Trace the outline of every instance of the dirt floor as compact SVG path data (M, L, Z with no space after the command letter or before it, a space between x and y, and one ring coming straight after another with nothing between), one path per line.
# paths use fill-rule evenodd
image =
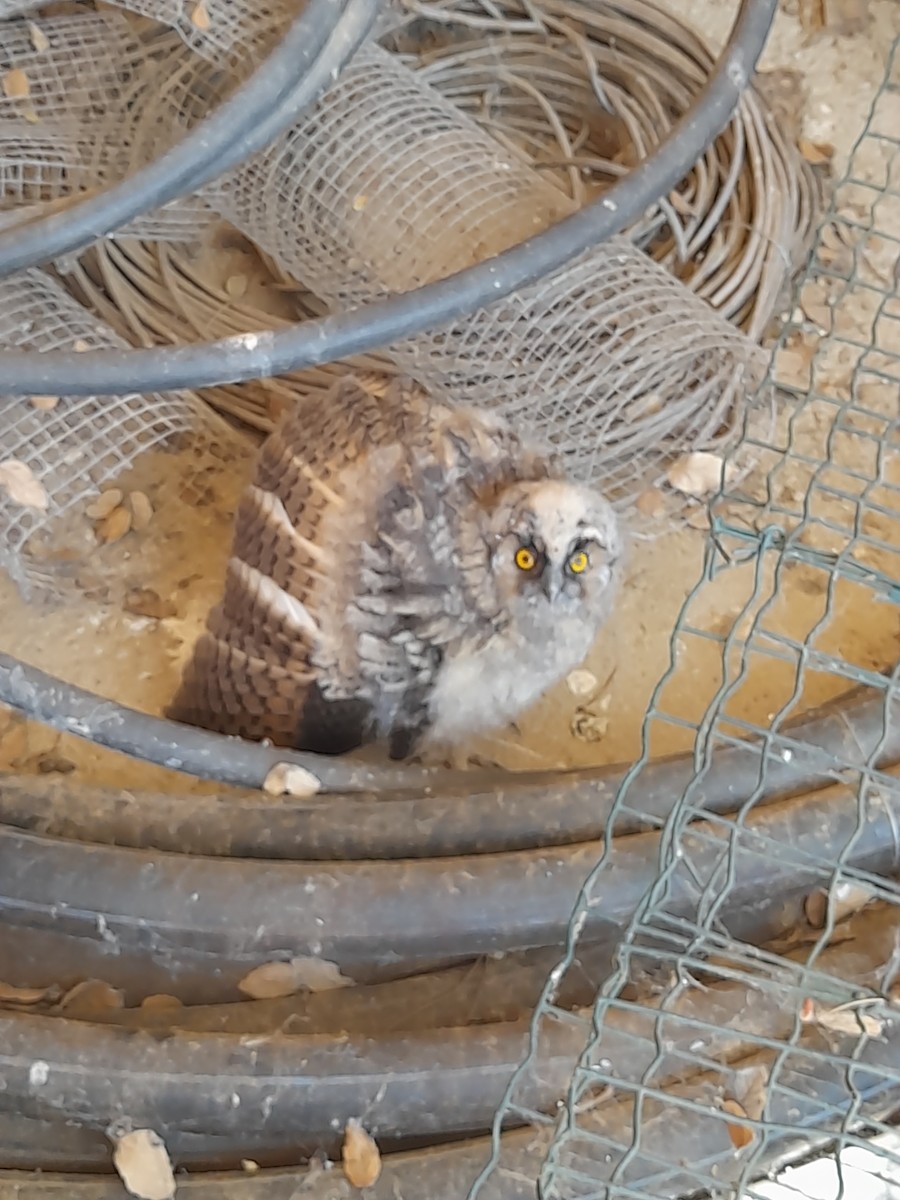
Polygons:
M105 544L96 540L97 521L76 512L53 543L87 551L74 593L56 609L25 604L9 581L0 578L0 648L80 686L147 712L159 712L175 689L178 673L218 591L229 542L230 516L250 463L249 444L224 453L157 452L147 456L115 486L147 493L154 511L147 528ZM900 641L900 611L861 583L845 580L829 591L827 575L812 562L796 562L784 570L777 599L768 606L773 581L768 563L757 578L753 563L722 573L692 599L676 643L678 654L673 675L660 694L647 748L654 754L689 749L710 699L725 681L732 685L728 714L764 727L782 707L805 708L852 685L852 669L833 670L829 654L863 670L881 669L895 662ZM675 622L701 575L708 538L702 528L679 528L632 545L627 581L613 621L587 656L583 671L549 695L513 730L473 748L473 753L513 767L606 763L632 759L640 750L643 718L658 682L670 664ZM862 29L806 37L795 15L781 11L763 65L801 70L809 93L803 128L809 140L833 144L835 169L840 174L884 72L887 51L900 28L900 7L892 0L870 0ZM130 787L184 789L186 780L162 769L136 769L129 761L0 711L0 769L77 772L77 777ZM898 578L897 565L879 543L900 545L900 475L894 462L883 463L881 528L872 533L868 564ZM673 0L672 7L715 41L727 31L731 7L711 0ZM793 428L795 453L820 444L830 417L809 412L807 430ZM740 642L752 614L758 614L775 639L758 638L741 669ZM802 500L803 468L799 461L781 466L780 495ZM814 661L801 689L797 684L798 643L813 632ZM843 466L865 472L869 443L848 446ZM878 398L887 416L896 415L897 391L887 384ZM751 494L764 495L764 475L758 470L746 485ZM841 517L839 500L822 498ZM849 368L833 394L849 385ZM833 545L818 549L839 551L840 534ZM725 634L733 647L723 655Z

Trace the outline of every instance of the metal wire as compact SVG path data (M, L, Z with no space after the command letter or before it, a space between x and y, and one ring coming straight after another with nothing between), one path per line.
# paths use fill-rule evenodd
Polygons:
M652 155L595 202L542 233L497 256L448 278L343 314L277 331L265 331L194 346L82 354L75 361L69 355L48 353L37 358L11 352L0 354L0 368L9 388L26 395L65 390L69 395L208 386L274 375L352 355L411 336L467 314L557 270L588 247L617 233L640 211L677 183L726 123L747 84L768 32L776 0L744 0L725 51L695 103ZM123 205L122 220L135 215Z
M24 227L0 232L0 278L77 250L139 216L205 184L268 143L320 94L367 34L377 15L378 0L310 0L275 50L257 72L179 144L125 180L79 200L64 212L47 214ZM144 390L136 380L126 391Z
M836 193L797 298L797 309L780 336L770 375L783 395L776 431L765 434L751 419L745 436L760 458L760 468L739 486L724 490L711 505L713 523L703 575L687 599L675 631L670 666L657 687L645 720L643 751L617 793L610 819L629 811L640 791L656 723L688 721L678 675L699 645L713 650L715 666L707 694L695 707L695 773L664 827L655 876L616 948L615 968L601 989L584 1032L583 1050L557 1119L547 1125L539 1194L544 1198L676 1196L707 1191L754 1194L753 1185L792 1144L862 1145L872 1133L887 1134L900 1101L895 940L863 981L832 977L824 991L815 969L842 935L847 913L880 902L888 923L900 912L900 829L886 826L885 865L869 873L855 856L884 795L873 780L873 758L843 773L853 799L836 844L825 830L771 841L751 836L753 815L767 785L767 764L735 815L697 830L705 782L716 746L738 726L770 737L819 689L840 691L863 679L872 682L875 663L852 639L862 623L880 621L884 632L881 684L884 739L893 725L900 678L896 647L900 593L900 220L900 41L896 42L868 124ZM807 917L782 946L798 967L790 984L782 974L784 959L767 959L742 933L734 908L746 872L774 859L798 875L793 899ZM628 840L609 839L573 910L565 953L551 973L536 1014L523 1077L540 1053L541 1027L577 961L584 937ZM739 982L754 1010L775 1001L788 1024L749 1030L737 1062L714 1047L721 1030L717 1019L694 1021L688 1007L728 980ZM503 1121L522 1115L514 1077L495 1122L491 1153L469 1196L492 1194L504 1158ZM652 1051L638 1064L608 1050L611 1032L624 1012L652 1023ZM713 632L703 624L704 603L713 587L734 587L740 600L728 631ZM755 680L766 678L766 723L743 716ZM895 1140L881 1149L886 1164L900 1160ZM675 1082L671 1053L681 1044Z

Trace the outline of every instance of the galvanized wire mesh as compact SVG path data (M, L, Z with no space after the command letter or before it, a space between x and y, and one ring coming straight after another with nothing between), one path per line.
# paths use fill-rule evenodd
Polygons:
M361 53L318 110L230 181L139 219L118 235L194 246L211 225L210 204L235 222L309 291L311 304L335 308L432 280L501 250L571 212L646 154L703 83L713 60L696 35L641 0L608 0L597 10L552 0L523 14L508 0L487 23L526 36L507 63L499 40L460 48L452 23L485 19L479 3L436 10L451 25L438 56L404 59L373 44ZM684 182L631 230L642 251L623 239L596 249L559 275L486 312L378 355L385 375L401 367L445 398L501 408L535 438L564 450L574 475L604 483L626 508L649 487L665 483L664 464L679 453L731 445L762 361L754 342L768 320L812 213L809 174L750 95L734 124ZM7 204L19 209L81 193L147 163L220 101L260 59L290 16L289 5L248 6L239 0L123 0L127 15L107 12L6 23L0 39L15 85L6 97L0 159ZM226 410L265 430L276 416L258 387L210 394ZM179 309L168 277L153 289L158 307ZM487 109L477 113L473 97L493 77ZM320 387L320 372L298 375L298 391ZM396 48L418 44L408 29L393 38ZM410 23L389 11L382 28ZM674 511L682 502L669 491L666 502ZM133 321L124 332L144 339Z
M218 431L220 422L188 394L123 396L119 397L38 397L34 400L0 395L0 423L3 431L0 464L0 564L26 593L59 596L74 568L72 554L57 555L51 537L69 511L95 498L102 485L117 478L144 452L188 431L196 435L214 426ZM0 346L43 351L62 349L123 348L126 343L79 305L43 272L34 270L0 283Z
M125 15L103 11L4 21L0 30L0 205L4 210L19 210L61 201L118 180L163 152L236 83L222 78L170 33L140 35ZM135 221L122 235L177 241L195 241L200 227L210 219L208 208L200 197L187 197Z
M898 1169L900 1142L889 1134L900 1107L900 1014L897 985L900 941L900 796L895 765L883 750L900 717L900 40L884 83L818 239L791 321L781 335L769 377L782 393L777 426L763 433L752 417L746 434L759 461L756 472L716 496L703 574L686 601L673 637L671 663L655 691L644 725L643 751L617 794L608 840L573 913L566 952L550 977L534 1021L530 1052L497 1117L492 1153L470 1195L496 1195L506 1155L503 1121L533 1122L532 1144L541 1151L540 1195L547 1198L757 1194L753 1183L786 1157L818 1146L863 1147L877 1133L885 1177ZM770 786L770 771L809 751L785 725L792 716L861 687L872 701L871 743L830 744L815 752L822 785L797 794ZM554 1120L518 1107L518 1083L534 1062L548 1021L580 1022L585 1037L581 1059ZM695 773L662 822L641 812L641 781L662 726L678 726L693 740ZM750 794L735 795L732 816L710 816L704 805L705 779L721 748L750 738L759 745L758 784ZM587 1017L560 1010L553 1002L584 946L601 936L614 937L613 969ZM647 888L625 929L604 929L604 902L621 872L643 871ZM626 814L645 817L647 833L615 839L616 820ZM715 626L708 621L711 595L731 597L731 618Z
M710 449L732 440L763 359L757 346L626 239L619 238L591 250L566 269L489 309L391 348L388 355L433 392L454 402L498 409L537 443L560 448L574 477L605 483L625 504L662 477L662 463L687 449ZM395 56L373 44L360 51L316 111L210 196L210 203L334 309L418 286L501 251L574 211L574 201L473 122Z

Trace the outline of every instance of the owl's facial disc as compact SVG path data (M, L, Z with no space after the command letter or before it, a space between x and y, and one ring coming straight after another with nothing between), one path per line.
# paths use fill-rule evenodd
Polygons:
M620 554L619 532L607 502L593 490L555 481L543 481L532 484L519 484L509 489L495 515L499 551L494 558L494 568L498 573L498 581L511 602L515 595L540 608L545 605L575 612L584 604L593 611L610 583Z

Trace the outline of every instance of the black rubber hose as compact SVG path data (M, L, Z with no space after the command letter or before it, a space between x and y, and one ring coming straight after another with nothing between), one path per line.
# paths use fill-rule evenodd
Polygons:
M123 180L72 204L67 209L0 233L0 278L78 250L178 196L194 191L263 148L294 121L330 85L372 27L379 11L379 0L308 0L275 49L243 85L169 151ZM136 384L125 391L141 390Z
M263 793L192 796L101 788L75 782L72 777L0 776L0 822L27 831L95 843L211 856L318 861L417 858L504 852L572 844L604 837L627 765L614 765L550 775L472 773L465 790L434 786L382 793L332 794L307 800L271 799ZM616 837L663 823L689 787L693 804L712 813L731 813L752 798L756 806L829 783L845 770L884 767L900 759L900 700L863 687L785 723L769 741L755 739L717 746L699 780L693 752L650 761L641 771L613 823ZM220 771L229 771L234 744L227 741L218 762ZM891 790L899 785L884 774L880 784Z
M519 827L523 846L576 840L579 819L587 830L602 829L615 791L597 795L598 784L617 789L621 770L618 766L567 771L507 772L502 770L453 772L404 766L388 766L272 748L141 713L53 677L0 652L0 701L41 723L143 761L213 781L259 789L277 763L297 763L318 780L323 792L405 791L408 804L426 805L414 815L427 819L432 802L450 804L445 818L465 830L468 822L458 806L464 800L477 815L475 827L459 835L460 844L471 838L486 847L507 848L502 839ZM857 761L863 766L885 736L881 761L890 761L896 745L895 724L885 713L886 699L875 689L858 689L784 725L796 745L778 747L782 760L767 761L767 778L784 780L774 787L791 787L791 780L813 780ZM760 770L759 749L750 741L725 756L728 771L718 783L703 779L711 792L734 785L732 794L742 798L753 789L752 775ZM663 761L657 775L662 786L663 807L648 799L647 818L667 812L670 772L675 763L684 783L694 776L692 755ZM589 806L573 819L561 816L556 839L551 802L561 799L560 790L582 786L588 790L572 802ZM318 830L311 815L309 833L315 846L320 838L335 837L332 801L297 807L297 811L324 814ZM365 856L371 856L376 845L368 839L380 819L373 813L360 844L352 828L344 831L348 853L356 840ZM411 855L420 840L407 824L404 836ZM530 830L527 805L510 811L507 806L526 795L531 805ZM380 837L386 848L402 834L393 827ZM500 842L489 825L491 807L500 823ZM371 805L372 797L364 794L362 804ZM358 807L347 816L362 816Z
M382 1138L437 1136L488 1129L510 1078L527 1050L529 1021L368 1038L363 1035L238 1038L224 1035L172 1032L167 1036L52 1017L0 1013L0 1074L5 1084L0 1100L3 1110L38 1119L66 1120L102 1130L120 1113L138 1127L232 1138L239 1149L247 1132L256 1140L319 1142L333 1151L348 1120L364 1117L369 1132ZM585 1036L581 1021L549 1023L540 1065L525 1089L524 1102L536 1111L551 1112L574 1067ZM35 1058L47 1066L35 1073Z
M67 1133L68 1150L94 1169L106 1161L104 1148L90 1138L90 1131L106 1127L111 1110L161 1130L176 1160L232 1161L250 1152L277 1153L291 1132L301 1141L321 1132L323 1117L313 1109L313 1099L339 1120L347 1070L361 1082L360 1103L376 1083L380 1099L367 1110L366 1124L382 1137L407 1126L411 1101L418 1095L460 1117L457 1106L465 1090L483 1088L469 1117L480 1121L524 1025L481 1026L447 1031L440 1041L434 1036L385 1038L379 1047L355 1036L326 1049L321 1039L276 1037L268 1041L189 1035L172 1029L164 1040L144 1033L126 1037L95 1025L56 1018L0 1017L0 1058L8 1084L1 1101L8 1114L0 1118L0 1163L17 1161L3 1143L17 1131L30 1137L34 1149L33 1168L59 1161L56 1142L42 1152L24 1116L41 1123L46 1137L63 1119L77 1123L79 1134ZM662 1015L652 1003L645 1008L611 1007L607 1012L591 1060L613 1063L622 1097L652 1069L654 1087L664 1089L678 1082L696 1087L691 1078L738 1069L761 1042L786 1042L793 1033L796 1013L808 994L835 1004L866 983L890 956L895 942L897 913L882 909L853 917L844 930L849 940L825 949L817 960L817 975L809 976L804 959L783 962L769 986L724 979L684 991L675 1010ZM568 1022L543 1022L534 1063L516 1103L553 1105L553 1089L590 1034L590 1022L574 1013ZM612 1128L626 1104L614 1101L598 1111L597 1122ZM300 1057L305 1063L292 1088L269 1091L271 1080L283 1080ZM323 1133L324 1144L333 1154L341 1136L333 1125ZM46 1082L35 1087L33 1063L46 1063ZM247 1119L256 1111L262 1094L262 1119ZM336 1075L320 1073L339 1059ZM437 1077L452 1058L456 1068ZM222 1087L209 1089L208 1078L220 1080Z
M238 998L237 984L250 969L273 959L308 956L326 959L357 983L375 982L489 954L563 944L579 891L603 850L596 842L562 849L419 861L318 864L206 858L119 849L41 837L0 827L0 977L11 983L39 986L91 974L125 990L130 1004L153 992L168 992L192 1004ZM693 920L707 893L721 892L722 872L731 872L718 917L732 936L765 941L802 916L802 903L813 889L829 885L835 861L883 876L897 871L900 797L873 787L861 811L854 786L842 784L752 811L739 824L718 818L688 826L680 835L681 856L668 877L667 912ZM586 942L614 943L659 873L661 838L655 831L615 840L595 882L584 935ZM773 908L772 896L797 898L794 907L782 899Z
M48 352L6 351L0 354L0 371L6 391L24 394L94 395L204 387L274 376L312 365L327 363L395 342L460 318L556 271L584 250L618 233L642 211L679 182L728 121L742 92L747 86L768 34L777 0L743 0L732 33L710 79L687 112L653 153L596 201L546 231L497 256L437 282L337 315L280 329L248 333L209 343L122 351ZM71 211L52 219L63 222L71 218Z

